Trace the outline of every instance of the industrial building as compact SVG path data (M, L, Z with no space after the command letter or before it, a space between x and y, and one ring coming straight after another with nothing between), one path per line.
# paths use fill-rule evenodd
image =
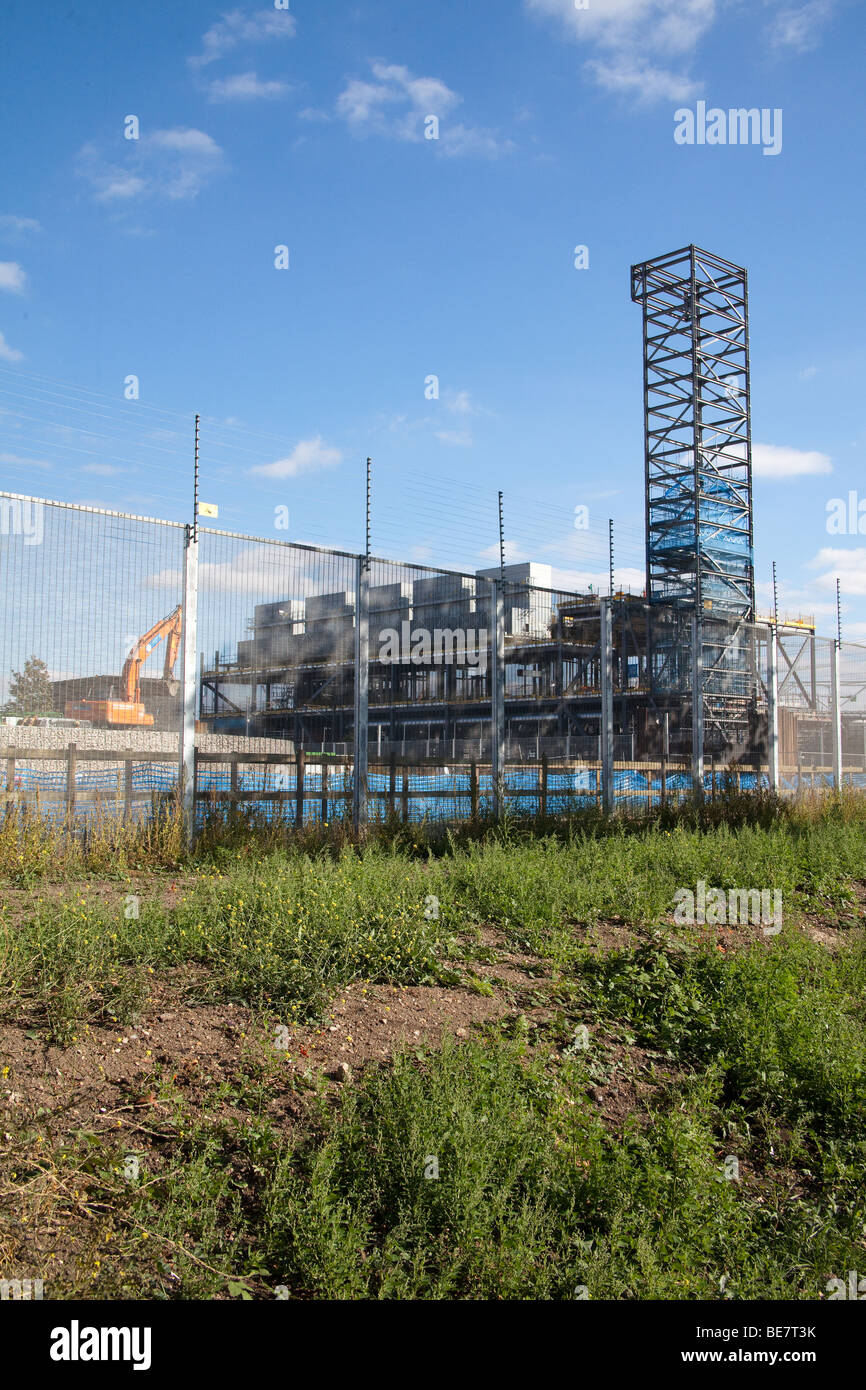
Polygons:
M625 759L684 754L692 747L693 719L700 717L705 751L723 761L766 759L767 627L756 624L753 549L748 293L746 271L692 245L631 267L631 296L642 312L646 585L642 594L563 593L555 590L550 566L534 563L504 565L463 574L330 552L296 545L311 565L272 596L264 584L233 639L209 659L200 654L198 717L202 730L282 738L299 747L349 751L353 742L359 633L367 632L368 745L371 756L390 754L483 758L490 756L492 704L504 686L504 729L509 758L547 751L575 757L597 757L602 717L602 628L608 621L615 756ZM55 708L86 721L175 729L179 713L177 669L182 609L178 605L138 639L118 677L96 676L53 682ZM813 642L811 668L788 671L803 717L820 716L821 684ZM142 676L142 667L157 646L163 656L163 680ZM493 680L497 649L502 655L504 680ZM359 595L368 620L358 623Z
M700 613L703 633L705 740L723 758L761 753L761 656L755 636L747 271L691 245L631 268L631 296L642 309L646 550L646 593L613 596L614 723L622 751L641 756L691 739L692 619ZM513 745L540 737L565 740L575 752L598 737L601 708L599 595L556 595L548 566L527 564L479 570L475 575L426 574L370 586L369 738L371 750L425 741L454 754L481 741L490 716L492 657L474 665L406 659L381 661L378 636L384 629L493 631L495 581L504 593L506 733ZM341 592L278 601L255 608L251 638L239 641L233 658L201 667L201 717L207 726L289 737L301 746L352 741L355 593Z

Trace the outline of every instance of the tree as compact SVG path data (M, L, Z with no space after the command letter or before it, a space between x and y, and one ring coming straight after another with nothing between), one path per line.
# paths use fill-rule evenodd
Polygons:
M9 691L10 699L4 707L4 713L21 716L50 714L54 712L54 700L51 681L47 665L33 654L25 663L23 672L12 672Z

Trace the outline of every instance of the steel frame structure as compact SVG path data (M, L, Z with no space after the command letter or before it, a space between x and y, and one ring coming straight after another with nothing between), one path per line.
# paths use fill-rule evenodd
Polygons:
M643 336L647 598L650 603L666 602L751 621L754 613L750 380L747 271L692 245L631 267L631 296L643 309Z

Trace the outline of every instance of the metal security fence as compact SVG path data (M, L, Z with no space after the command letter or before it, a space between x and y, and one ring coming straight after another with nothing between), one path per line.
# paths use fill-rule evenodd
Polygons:
M26 807L70 822L98 812L132 818L176 798L183 803L190 834L212 814L251 813L290 824L453 821L499 816L558 816L589 807L642 812L695 795L717 796L726 785L780 790L866 785L866 648L827 640L793 624L774 626L623 594L581 594L545 587L531 563L468 573L0 493L0 574L6 606L0 637L0 764L5 815Z
M353 729L357 563L356 556L284 542L261 540L200 527L198 534L197 663L197 718L215 732L289 740L292 745L353 744Z
M179 664L184 526L90 508L0 494L0 578L3 594L3 620L0 632L0 707L22 710L22 717L66 718L79 725L178 733L180 708Z

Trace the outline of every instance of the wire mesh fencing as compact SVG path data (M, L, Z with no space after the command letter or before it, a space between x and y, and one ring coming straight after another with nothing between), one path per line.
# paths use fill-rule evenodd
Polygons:
M496 748L493 714L495 675L495 587L485 577L371 558L365 591L368 619L367 753L366 814L370 821L399 820L408 823L464 820L491 814L494 796Z
M0 752L6 813L30 805L49 817L82 820L99 811L131 819L189 793L192 826L229 813L292 825L480 821L491 816L546 818L586 810L648 812L693 796L772 786L783 792L866 783L866 648L817 637L809 629L750 623L709 610L700 614L626 594L579 594L539 584L532 564L459 572L259 537L0 493L0 572L6 604L0 639Z
M843 774L848 774L853 785L866 788L866 647L843 643L840 652L840 707Z
M0 580L4 597L4 619L0 632L0 755L4 758L6 795L50 819L93 816L107 811L128 817L148 814L176 786L180 720L179 646L181 626L181 572L185 530L178 524L10 494L0 494Z

